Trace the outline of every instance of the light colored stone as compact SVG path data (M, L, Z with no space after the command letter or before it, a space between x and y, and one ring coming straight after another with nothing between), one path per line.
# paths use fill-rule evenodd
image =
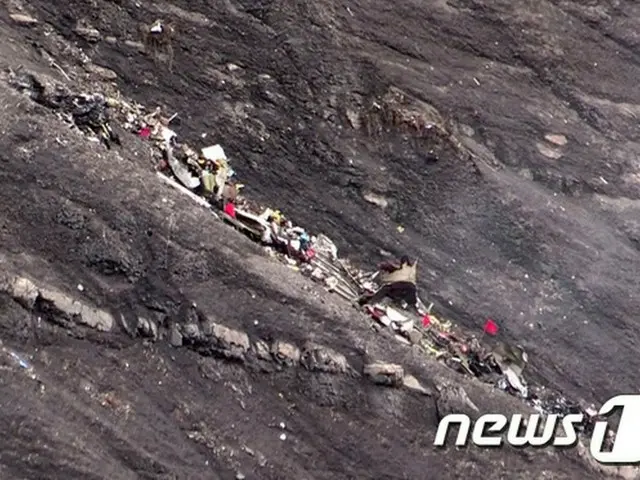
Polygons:
M480 411L468 396L466 392L461 386L453 384L454 385L443 385L439 386L436 398L436 406L439 417L442 418L450 414L454 414L463 413L473 417Z
M409 333L409 341L414 345L419 344L423 337L422 333L418 330L414 330Z
M379 362L373 363L365 366L363 372L365 376L369 378L372 382L377 384L398 387L403 384L404 370L401 365Z
M354 111L350 109L346 109L346 116L349 122L353 129L357 130L361 128L361 120L359 114Z
M267 361L272 360L272 358L268 344L262 340L258 340L253 347L255 354L258 359Z
M421 385L419 381L412 375L405 375L403 379L403 386L408 389L415 391L428 396L432 395L431 391Z
M81 36L87 40L91 42L96 42L101 39L101 35L99 31L95 28L82 26L78 26L75 30L75 33Z
M239 360L244 360L246 354L251 347L251 344L248 335L244 332L234 330L219 324L213 324L211 336L215 339L214 346L218 352L228 358Z
M177 324L174 324L171 331L170 340L171 345L175 347L181 347L183 344L183 338L181 333Z
M155 323L151 320L149 320L143 317L138 317L138 330L146 337L151 339L156 340L158 335L158 329Z
M293 366L300 361L301 354L299 349L295 346L291 344L281 341L275 341L272 346L271 351L275 359L280 363L287 366Z
M15 277L8 276L4 277L0 277L0 289L6 292L14 298L22 303L26 308L33 308L34 305L39 293L37 286L30 280L24 277Z
M549 142L559 146L563 146L567 144L567 140L566 136L559 134L546 134L544 138Z
M541 143L537 143L536 146L539 152L546 157L549 158L556 160L562 157L562 153Z
M345 356L329 348L309 342L304 347L300 358L300 362L307 370L314 371L318 371L330 373L347 373L349 366Z
M38 20L26 14L15 13L10 15L10 18L15 22L22 25L33 25L38 23Z
M84 66L86 71L95 75L101 79L106 80L113 80L117 79L118 75L114 71L107 68L96 65L92 63L90 63Z
M183 325L181 331L183 338L190 340L197 339L200 335L200 330L198 325L194 323L188 323Z
M113 327L115 321L112 315L105 311L83 303L59 291L48 289L40 289L40 297L53 303L56 308L70 317L79 323L101 331L110 331Z
M139 42L128 40L127 39L124 43L127 47L135 49L140 51L144 51L145 49L143 42Z
M369 192L364 194L363 198L368 202L372 204L374 204L382 208L386 208L388 205L388 201L383 197L379 195Z
M101 331L110 331L113 327L115 320L111 314L105 311L79 301L68 295L53 289L40 289L30 280L24 277L3 277L0 281L0 288L8 293L14 298L20 301L28 308L33 308L38 296L52 303L60 311L79 323L83 324Z
M214 324L212 334L216 339L225 344L232 345L240 347L244 352L248 351L251 345L247 334L243 332L226 327L218 324Z

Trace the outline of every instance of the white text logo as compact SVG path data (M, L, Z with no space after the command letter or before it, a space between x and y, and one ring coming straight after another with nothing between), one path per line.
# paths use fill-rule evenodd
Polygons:
M471 419L466 414L449 414L439 423L434 446L444 446L451 426L458 425L458 432L455 442L455 446L466 446L471 438L473 444L480 447L500 447L504 440L503 435L506 429L506 442L515 447L571 447L577 445L578 437L576 427L584 421L584 414L568 414L561 418L556 413L545 417L539 414L534 414L527 416L516 414L510 418L501 414L486 414L479 417L473 425ZM599 415L606 417L612 414L616 409L621 408L622 412L614 443L611 451L602 451L608 428L607 420L596 421L590 443L590 452L594 459L603 464L611 464L626 465L640 463L640 395L619 395L607 401L599 410ZM559 434L558 428L561 424L564 435Z

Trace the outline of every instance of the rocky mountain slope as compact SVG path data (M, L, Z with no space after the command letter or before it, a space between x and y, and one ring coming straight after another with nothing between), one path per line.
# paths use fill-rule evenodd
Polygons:
M201 317L247 333L252 340L285 341L300 347L310 340L339 352L356 369L373 359L400 363L430 389L445 382L461 382L482 411L520 409L515 400L458 377L420 355L371 332L362 315L266 257L256 246L156 180L149 145L129 133L121 132L122 147L105 149L11 86L11 75L22 68L75 89L113 94L178 113L175 130L196 147L221 142L251 199L278 207L308 229L326 233L353 259L371 267L386 252L412 254L420 258L422 295L467 328L479 330L487 315L499 321L503 339L520 342L530 354L530 378L590 402L637 390L638 232L637 98L636 5L629 1L468 1L312 3L72 1L62 4L9 1L2 10L0 99L5 113L0 119L0 253L4 272L30 277L127 319L148 318L160 325L158 342L127 334L121 323L104 333L77 324L42 306L27 309L7 294L1 295L3 351L7 360L2 371L2 475L7 478L432 478L602 478L572 452L433 449L436 421L433 397L410 391L383 388L351 375L233 362L170 346L170 322L187 322L194 301ZM170 19L177 26L172 73L140 50L139 26L156 18ZM22 355L33 369L19 369L10 352ZM364 200L371 193L384 198L383 207Z

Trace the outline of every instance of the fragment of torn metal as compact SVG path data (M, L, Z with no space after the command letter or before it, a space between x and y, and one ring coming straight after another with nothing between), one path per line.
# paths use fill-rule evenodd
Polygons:
M173 155L173 150L168 139L165 144L168 163L171 169L174 174L186 188L192 190L200 186L200 180L196 177L192 175L188 168Z
M314 243L314 247L317 253L326 253L332 260L336 261L338 251L336 246L330 238L323 234L318 234L316 240Z
M492 355L498 365L503 372L509 369L513 371L518 376L522 376L522 372L528 362L528 358L526 353L522 347L518 345L512 345L505 342L502 342L493 350Z
M325 280L327 291L330 292L336 293L347 300L351 301L357 298L357 295L347 289L342 285L338 283L337 279L335 277L331 277Z
M515 371L508 367L504 372L506 380L512 388L519 392L520 395L525 398L528 396L528 388L523 384L518 375Z
M256 241L264 240L270 231L270 228L268 222L260 216L255 215L239 208L235 208L235 217L233 217L226 212L222 212L222 216L223 220L232 225L240 231Z

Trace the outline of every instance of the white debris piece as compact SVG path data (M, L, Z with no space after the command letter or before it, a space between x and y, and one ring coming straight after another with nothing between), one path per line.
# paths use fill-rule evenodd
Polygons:
M205 159L213 161L220 160L227 160L227 157L222 147L218 144L212 146L206 147L201 150L202 155Z

